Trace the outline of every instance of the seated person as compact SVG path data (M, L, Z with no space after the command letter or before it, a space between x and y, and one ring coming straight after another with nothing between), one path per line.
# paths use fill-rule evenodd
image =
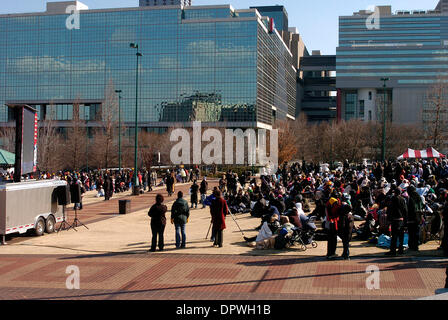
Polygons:
M280 228L281 227L279 222L278 221L278 217L277 215L273 215L270 219L270 221L265 221L262 226L257 236L255 237L250 238L244 237L245 241L251 243L248 245L255 247L255 246L260 247L265 247L264 242L264 241L272 238L273 236L275 239L275 235Z
M302 229L302 225L298 210L297 208L292 208L286 212L286 216L290 219L289 220L296 228L301 229Z

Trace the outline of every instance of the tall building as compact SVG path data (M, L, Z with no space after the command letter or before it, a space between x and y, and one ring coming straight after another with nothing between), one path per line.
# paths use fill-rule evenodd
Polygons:
M153 6L172 5L191 6L192 4L192 0L139 0L139 4L141 7L144 6Z
M313 51L311 56L301 57L300 68L301 77L300 80L302 84L302 96L297 98L301 100L300 108L296 110L298 116L304 112L309 122L320 122L336 120L337 110L336 70L336 55L321 55L321 51Z
M288 16L287 9L283 6L278 5L274 6L263 6L251 7L251 9L255 8L263 16L268 16L268 17L273 19L274 20L275 28L280 32L282 31L287 32L289 27Z
M292 54L277 31L270 28L269 19L263 16L255 9L235 10L231 5L213 6L145 6L133 8L80 10L80 29L68 29L66 23L69 16L64 5L53 4L50 12L0 15L0 106L10 103L25 103L37 107L40 120L54 118L60 127L67 127L74 116L73 105L80 105L79 117L93 127L104 117L110 92L121 90L122 119L128 128L134 127L136 86L136 50L129 47L131 43L137 43L142 54L139 64L139 127L153 131L176 126L191 126L191 120L198 120L214 126L270 128L276 119L294 118L296 103L296 74ZM0 107L0 122L12 121L6 107Z
M438 6L433 10L398 11L393 14L391 6L378 7L380 15L364 10L355 13L351 16L342 16L339 20L339 46L337 50L337 85L340 97L338 104L338 119L382 120L383 116L383 104L387 107L386 115L394 122L405 124L423 124L422 116L428 90L439 81L447 81L448 69L448 0L441 0ZM381 78L389 78L389 81L382 81ZM382 88L386 82L386 89Z

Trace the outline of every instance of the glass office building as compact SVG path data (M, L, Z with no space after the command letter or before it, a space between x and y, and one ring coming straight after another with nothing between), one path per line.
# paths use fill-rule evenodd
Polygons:
M118 9L80 10L80 28L70 30L65 26L69 15L59 8L42 13L0 15L0 105L11 103L26 103L37 107L41 121L52 117L61 122L72 120L73 112L73 103L81 105L80 116L92 125L94 121L100 121L104 111L107 92L122 90L122 118L131 128L135 119L136 75L136 50L129 47L130 43L138 43L142 55L139 65L139 128L167 128L175 126L191 126L191 121L200 121L216 126L270 128L275 119L293 118L295 114L296 76L291 54L276 30L269 30L269 19L261 16L256 9L234 10L230 5L220 6L167 6ZM6 107L0 107L0 122L11 120Z
M267 16L274 19L275 27L279 32L282 31L287 32L289 28L288 15L288 14L285 7L283 6L277 5L275 6L264 6L250 7L257 9L260 14L264 16Z
M378 111L378 105L382 103L384 94L382 78L390 78L386 83L386 97L388 105L392 105L392 110L388 113L394 122L413 124L420 124L422 120L422 110L428 88L438 82L442 78L448 78L448 0L442 0L435 10L398 11L393 14L390 6L379 7L379 19L373 20L372 12L362 11L355 13L351 16L344 16L339 18L339 46L337 50L337 86L339 93L338 115L340 119L350 120L354 118L367 120L377 120L382 117Z

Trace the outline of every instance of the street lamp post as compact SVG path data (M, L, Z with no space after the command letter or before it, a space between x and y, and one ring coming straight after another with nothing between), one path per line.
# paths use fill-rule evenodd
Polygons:
M383 91L384 89L383 95L384 93L383 102L383 123L382 142L382 161L385 162L386 154L386 116L387 112L386 93L386 82L390 80L389 78L381 78L381 81L383 81Z
M134 156L135 160L134 165L134 181L133 194L135 195L139 195L140 189L138 177L138 91L139 69L139 57L144 56L139 52L139 48L138 44L134 43L130 43L130 47L137 50L136 57L137 55L136 76L136 96L135 119L135 137Z
M115 91L118 95L119 102L118 106L119 116L119 135L118 133L119 142L118 140L119 146L119 152L118 150L119 156L119 171L120 173L122 169L122 165L121 146L121 107L121 101L122 95L121 97L122 90L115 90Z
M88 175L89 171L89 163L88 165L89 159L89 151L88 147L89 143L89 138L88 121L88 114L87 110L88 106L84 106L84 111L85 115L84 116L85 120L86 132L86 172ZM78 113L79 115L79 112Z

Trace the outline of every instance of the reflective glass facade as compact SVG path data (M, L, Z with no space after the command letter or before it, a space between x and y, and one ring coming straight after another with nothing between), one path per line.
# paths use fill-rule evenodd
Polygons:
M136 50L129 47L130 42L138 43L141 54L139 68L139 120L142 127L168 127L175 123L195 120L206 122L235 122L245 126L272 125L272 109L277 108L277 117L295 116L295 72L292 66L292 56L277 33L269 33L264 23L256 14L239 17L230 6L212 7L148 7L81 11L80 29L68 30L65 25L69 14L40 14L0 16L0 105L18 101L46 105L45 110L52 103L60 108L56 114L57 120L70 120L70 102L76 101L96 109L98 104L104 102L108 86L122 90L122 120L132 124L135 116ZM6 106L0 109L0 122L8 121Z

